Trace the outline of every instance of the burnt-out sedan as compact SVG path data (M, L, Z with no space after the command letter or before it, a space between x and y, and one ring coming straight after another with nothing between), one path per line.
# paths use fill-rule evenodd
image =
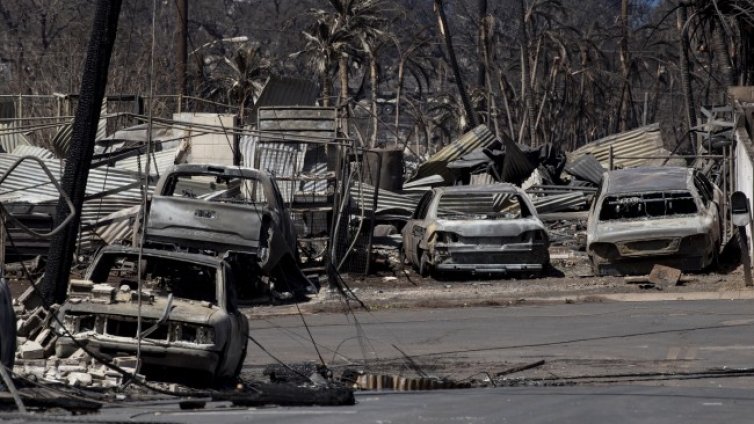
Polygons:
M646 274L657 264L675 267L684 271L701 271L716 262L721 243L721 194L719 189L702 174L694 169L677 167L649 167L618 170L605 173L597 196L590 212L587 231L587 251L596 275Z
M59 327L56 352L59 357L66 357L77 347L71 336L94 352L106 357L135 356L140 343L141 359L147 373L159 377L163 369L190 370L197 379L227 380L237 376L245 357L248 338L248 319L237 308L235 292L236 276L231 265L222 258L205 255L145 249L141 253L141 267L139 263L140 252L137 248L110 246L101 250L86 272L85 279L71 281L68 299L59 310L60 318L67 331ZM141 295L139 295L139 270L141 274ZM141 313L141 334L137 331Z
M527 195L521 190L511 184L494 184L492 185L444 187L428 191L420 201L413 215L403 229L402 235L404 252L407 260L414 264L422 275L440 275L447 272L502 273L517 271L528 272L541 272L549 263L549 240L545 229Z

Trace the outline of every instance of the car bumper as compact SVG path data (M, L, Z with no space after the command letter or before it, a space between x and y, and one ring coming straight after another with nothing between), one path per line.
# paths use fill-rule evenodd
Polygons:
M686 256L678 257L658 256L656 257L628 258L615 261L595 264L596 270L599 275L617 276L628 275L642 275L649 274L655 265L663 265L678 269L685 272L697 272L702 271L712 263L712 259L704 256Z
M487 273L502 273L518 271L539 271L543 270L544 266L543 264L468 264L442 263L435 266L436 270L448 272L449 271L455 271Z
M517 271L541 271L549 261L549 253L546 245L542 244L511 244L500 246L487 246L469 245L437 246L434 252L433 259L434 269L438 271L465 271L491 273L501 273Z
M221 357L218 351L202 347L193 348L184 345L174 346L156 345L146 340L141 343L141 358L143 363L147 365L171 368L188 369L198 371L213 373L217 370ZM100 337L90 337L78 339L94 352L107 357L126 356L136 356L137 346L135 340L131 339ZM60 337L58 341L58 348L74 343L69 337Z

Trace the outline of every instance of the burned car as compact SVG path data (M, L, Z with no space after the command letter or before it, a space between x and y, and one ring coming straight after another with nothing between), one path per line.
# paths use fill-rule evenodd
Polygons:
M413 264L423 276L455 271L462 271L478 273L502 273L514 271L530 271L541 272L549 263L549 240L544 226L537 216L531 201L523 191L510 184L495 184L491 185L442 187L428 191L420 201L413 215L402 230L403 249L406 259Z
M197 378L228 379L236 377L245 359L248 334L248 319L237 309L235 291L236 278L230 265L223 259L210 256L148 249L143 249L140 268L138 248L110 246L99 252L85 274L85 280L71 280L68 299L59 310L60 318L67 331L57 328L59 336L56 348L57 357L67 357L77 347L69 334L92 351L106 357L136 356L138 339L141 339L141 359L146 370L168 368L194 371ZM142 273L141 308L141 334L138 333L139 296L138 285L138 270Z
M232 253L236 261L246 264L248 269L244 274L251 281L240 289L245 290L258 283L261 275L271 278L272 291L280 296L284 293L299 298L318 292L319 287L307 279L298 266L297 257L297 237L295 228L274 179L268 173L249 168L191 164L175 166L158 181L151 201L145 236L146 243L154 247L189 249L196 252L221 255L227 252Z
M657 264L675 267L685 271L701 271L716 262L721 243L721 194L719 189L702 174L694 169L677 167L649 167L618 170L605 173L597 196L590 211L587 232L587 251L596 275L646 274Z

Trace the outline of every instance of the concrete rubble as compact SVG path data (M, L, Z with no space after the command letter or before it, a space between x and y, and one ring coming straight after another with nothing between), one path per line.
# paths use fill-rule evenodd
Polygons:
M83 348L65 349L55 349L58 334L51 324L58 308L56 304L48 311L41 306L33 288L29 288L15 300L17 316L17 347L15 363L13 370L14 374L27 379L79 388L114 388L123 384L123 375L119 372L109 368L98 360L90 356ZM138 363L136 357L114 357L112 364L142 380L143 376L136 374Z

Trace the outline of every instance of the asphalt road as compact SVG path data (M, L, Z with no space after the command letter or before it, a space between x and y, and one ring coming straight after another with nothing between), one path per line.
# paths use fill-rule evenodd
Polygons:
M754 367L754 304L750 301L674 301L670 302L632 302L512 307L392 310L368 313L304 315L325 363L334 367L365 366L368 371L410 373L399 349L407 354L430 375L460 379L480 371L497 372L510 366L545 359L546 365L523 374L527 376L564 376L628 372L679 371L696 371L720 368ZM267 349L286 362L320 361L299 315L250 321L251 334ZM269 356L251 344L245 370L250 370L272 362Z
M519 423L532 424L557 423L561 424L604 423L729 423L750 422L754 407L754 395L749 389L719 389L611 386L605 387L529 388L506 388L404 393L360 393L357 397L357 406L347 407L264 408L255 409L235 408L220 404L196 411L181 411L174 405L135 405L103 411L99 419L123 422L244 423L305 423L309 424L400 423Z
M80 418L104 422L275 423L492 423L501 422L524 423L680 423L749 422L754 414L754 377L703 376L694 373L712 370L754 367L752 328L754 324L754 304L750 301L678 301L637 303L569 304L545 306L399 310L356 314L356 318L340 314L308 315L304 317L325 361L336 368L362 366L368 371L412 373L394 344L412 358L428 374L460 379L480 371L496 372L512 365L544 359L546 365L508 377L527 386L420 392L357 392L357 406L286 408L235 408L228 404L211 403L199 411L181 411L176 403L130 403L104 409L97 416ZM265 348L287 362L318 361L318 356L298 315L251 321L252 334ZM601 379L605 375L659 372L682 372L691 379L668 378L644 382L643 378ZM272 361L258 348L250 344L245 373L257 370ZM543 386L544 379L565 378L569 386Z

